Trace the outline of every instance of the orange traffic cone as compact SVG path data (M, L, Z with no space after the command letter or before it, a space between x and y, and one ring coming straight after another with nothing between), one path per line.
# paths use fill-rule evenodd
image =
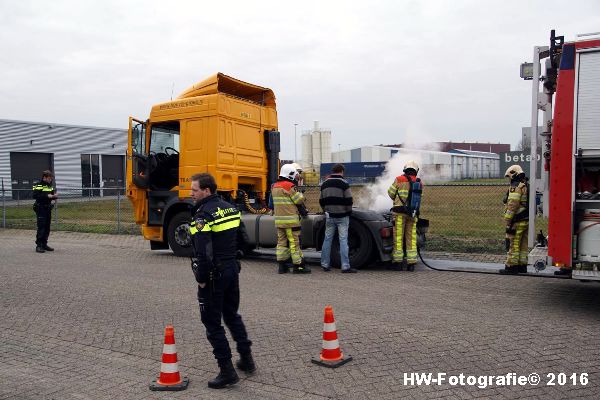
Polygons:
M331 368L336 368L352 360L351 356L344 357L339 345L332 306L326 306L324 312L324 323L322 349L319 358L313 357L311 361L316 364Z
M167 325L165 329L165 335L160 374L158 379L153 381L150 385L150 390L155 391L178 391L186 389L189 383L189 379L187 377L181 378L178 370L177 355L174 334L174 329L172 325Z

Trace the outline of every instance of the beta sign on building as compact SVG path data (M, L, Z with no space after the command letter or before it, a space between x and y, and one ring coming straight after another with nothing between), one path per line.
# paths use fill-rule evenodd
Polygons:
M527 176L530 176L530 168L531 154L520 151L512 151L510 152L500 153L500 172L503 176L508 167L512 165L517 164L521 166L525 172ZM541 160L541 156L542 155L538 154L537 159L537 177L540 178L540 173L542 166Z

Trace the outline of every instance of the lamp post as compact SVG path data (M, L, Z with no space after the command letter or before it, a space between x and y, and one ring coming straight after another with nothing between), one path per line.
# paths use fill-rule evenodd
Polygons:
M294 134L295 140L294 151L295 151L294 156L294 160L296 163L297 159L297 134L296 136L297 131L297 127L298 123L294 123Z

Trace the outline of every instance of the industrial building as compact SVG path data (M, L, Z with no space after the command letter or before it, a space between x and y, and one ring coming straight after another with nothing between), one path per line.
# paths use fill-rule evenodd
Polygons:
M95 196L113 194L114 190L90 190L86 188L121 188L125 186L124 171L127 142L127 130L119 129L9 120L0 119L0 180L3 181L7 197L19 198L31 196L32 185L40 179L42 170L52 170L55 174L55 184L59 192L63 189L82 188L83 195Z
M307 170L314 170L318 171L321 163L331 163L331 130L320 128L318 121L314 121L314 126L312 130L307 131L301 136L302 150L302 158L301 165Z
M371 177L375 163L388 162L394 155L417 161L421 166L421 174L449 180L484 178L496 178L500 176L499 165L499 155L494 153L464 150L452 150L448 152L380 146L366 146L332 153L332 163L360 163L364 165L363 177ZM359 171L360 167L354 166L352 171ZM370 170L366 171L367 166Z

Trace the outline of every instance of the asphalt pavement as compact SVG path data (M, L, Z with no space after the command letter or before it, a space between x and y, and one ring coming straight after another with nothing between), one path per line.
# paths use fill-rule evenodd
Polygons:
M138 236L82 234L54 231L49 239L56 252L35 254L34 231L0 229L0 399L356 399L581 398L600 399L600 378L598 334L600 323L600 284L570 280L434 271L419 265L415 272L392 272L376 266L355 274L325 273L314 265L312 275L277 275L275 262L267 259L245 260L240 277L242 292L241 312L251 337L258 371L253 375L240 374L242 380L233 387L217 391L206 388L206 381L216 376L217 368L199 317L194 280L187 260L164 251L151 252L148 243ZM181 392L150 392L148 385L159 376L164 330L167 323L174 326L180 373L190 378L188 390ZM341 350L354 360L334 370L310 363L321 349L324 306L333 305ZM427 374L445 379L441 384L411 381L412 373ZM510 385L513 376L530 378L537 373L541 382ZM470 377L494 376L490 383L469 384Z

